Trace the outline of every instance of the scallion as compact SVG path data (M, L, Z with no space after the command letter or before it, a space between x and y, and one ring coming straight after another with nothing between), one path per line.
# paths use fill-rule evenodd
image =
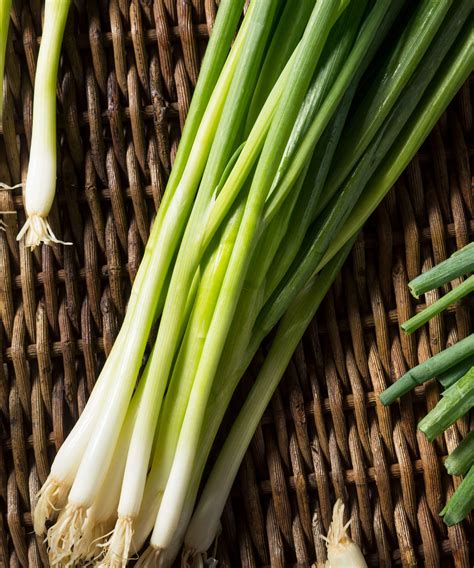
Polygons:
M430 442L445 431L448 427L461 417L468 413L470 409L474 406L474 367L470 367L472 368L458 381L442 393L442 397L436 405L418 424L418 429L424 433Z
M448 502L444 509L440 513L446 525L451 526L460 522L474 509L474 466L471 467L462 482Z
M445 468L450 475L464 475L474 463L474 430L472 430L461 442L457 448L449 455L444 463Z
M461 276L474 271L474 243L470 243L463 248L457 251L449 258L433 267L426 272L419 275L408 284L411 292L415 298L428 291L441 286Z
M70 4L70 0L46 0L43 34L39 52L35 80L33 106L33 119L30 157L24 195L24 202L27 219L19 233L17 239L25 238L25 245L33 249L42 243L63 242L56 238L47 219L56 193L57 161L56 118L56 87L62 41Z

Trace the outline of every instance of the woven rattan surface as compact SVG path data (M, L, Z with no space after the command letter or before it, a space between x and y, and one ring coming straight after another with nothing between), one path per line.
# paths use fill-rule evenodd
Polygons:
M437 513L460 479L450 480L442 466L442 459L470 429L469 419L462 420L432 445L416 432L416 422L439 398L439 388L432 383L387 410L378 403L376 394L408 368L470 332L474 303L471 297L410 338L400 334L397 326L419 307L406 290L408 280L472 239L472 109L469 83L465 85L406 172L367 224L343 270L302 343L251 444L224 515L222 536L218 540L216 556L231 566L308 566L324 557L324 543L319 536L327 531L334 499L341 496L351 509L353 538L362 543L370 565L387 567L392 565L466 568L474 564L473 518L447 530ZM59 132L58 198L51 218L56 235L75 246L46 246L31 252L14 240L23 218L21 191L0 191L0 210L18 210L18 216L5 216L6 232L0 230L0 512L0 566L47 566L46 545L32 533L30 510L34 495L46 478L53 457L83 407L122 321L128 296L173 159L217 6L213 0L77 0L70 14L58 84ZM0 148L0 180L12 186L25 179L31 133L33 83L41 26L41 0L16 0L7 58L8 83ZM433 291L426 299L431 303L439 294Z

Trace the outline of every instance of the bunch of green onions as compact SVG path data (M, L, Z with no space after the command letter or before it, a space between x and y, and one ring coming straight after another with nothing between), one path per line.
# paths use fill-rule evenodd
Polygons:
M427 439L431 442L474 407L474 333L468 336L407 372L380 395L381 402L387 405L413 388L435 377L445 389L439 402L418 424L418 429L426 435ZM474 291L474 275L469 275L474 269L474 243L470 243L447 259L411 281L409 287L414 297L418 298L421 294L444 285L461 276L465 276L464 281L400 326L407 333L412 333L447 307ZM450 475L466 475L440 514L446 524L450 526L463 520L474 507L474 432L471 432L445 461L445 467Z
M150 545L139 560L140 567L171 564L185 539L187 557L204 552L215 537L221 511L250 438L302 335L342 265L361 226L409 162L471 70L469 18L473 9L469 0L423 0L415 8L402 0L252 0L239 28L244 0L222 0L206 53L172 172L132 289L125 320L84 411L58 453L34 509L34 529L43 535L48 518L54 522L47 531L51 563L74 566L86 561L104 566L125 566L131 554L137 553L151 534ZM196 498L209 452L235 388L265 337L277 326L277 330L269 353L252 390L225 443L196 509ZM145 351L155 322L159 330L150 352Z

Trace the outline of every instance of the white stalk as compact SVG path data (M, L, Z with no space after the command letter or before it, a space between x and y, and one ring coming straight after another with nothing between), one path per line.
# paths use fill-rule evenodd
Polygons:
M112 359L108 358L103 370L92 392L86 407L56 455L51 468L49 476L37 495L33 515L34 532L39 535L44 534L46 520L52 518L66 505L67 497L79 467L82 458L100 415L102 408L108 397L108 386L106 370L112 365Z
M57 154L56 139L56 86L62 40L69 10L70 0L46 0L44 27L39 53L35 81L33 108L33 119L31 149L24 199L27 221L18 234L18 241L25 235L25 245L33 249L42 243L60 242L55 236L47 220L55 196L56 186Z
M74 546L71 557L71 562L84 561L90 562L101 560L105 561L112 540L115 534L114 526L117 520L117 512L121 491L128 449L134 425L136 420L139 403L144 393L144 378L142 377L135 392L126 417L112 461L99 493L92 506L88 511L82 533Z

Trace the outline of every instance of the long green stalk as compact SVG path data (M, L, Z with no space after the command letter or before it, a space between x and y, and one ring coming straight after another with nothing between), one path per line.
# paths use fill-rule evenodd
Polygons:
M180 331L183 327L188 291L200 260L202 231L205 226L205 216L211 202L214 190L218 184L229 160L241 141L237 136L244 126L244 120L257 78L261 59L271 29L277 0L263 0L254 5L245 41L226 99L191 215L188 221L173 272L155 344L149 360L146 385L135 424L129 449L118 511L119 515L115 531L127 535L133 528L133 521L139 512L143 495L152 445L163 396L181 340ZM121 557L126 560L129 554L129 542L124 539L111 539L111 547L108 553L113 558Z
M2 123L3 103L3 90L4 72L6 49L8 34L11 5L11 0L3 0L0 3L0 127Z
M291 132L295 120L328 35L339 2L335 0L323 0L316 4L301 42L301 47L290 74L292 89L286 99L282 100L271 126L253 179L239 232L201 357L180 435L176 453L153 533L151 543L159 550L166 549L172 539L183 508L188 484L192 476L192 465L196 454L203 417L211 386L238 301L253 244L259 225L266 195L272 179L274 169L278 165Z
M440 352L407 372L383 392L380 396L380 401L385 405L391 404L393 401L402 396L417 386L444 372L459 362L474 354L474 334L470 335L448 348ZM453 385L452 389L459 381Z
M417 330L436 315L445 310L446 308L455 303L467 295L474 292L474 275L466 279L459 285L454 288L435 302L426 307L420 312L399 326L405 333L410 334Z
M347 136L342 137L338 150L340 160L337 167L332 170L327 182L327 186L319 210L321 211L343 182L364 152L382 124L423 57L434 38L452 4L452 0L437 1L431 0L423 0L418 5L408 24L399 37L388 61L376 76L371 87L366 93L362 101L353 114L347 126Z
M430 442L443 432L458 419L468 413L470 409L474 406L474 366L461 379L442 393L442 397L437 404L418 424L418 429L424 433Z
M454 253L446 260L440 263L413 279L408 285L413 296L417 299L422 294L428 291L441 286L461 276L474 271L474 243L470 243Z
M210 474L187 531L185 539L185 546L194 552L205 552L211 545L217 533L220 518L242 460L259 422L273 394L285 371L300 340L332 283L339 272L353 244L349 243L333 260L318 277L314 277L300 293L289 308L278 329L262 368L242 408L229 433Z
M267 200L263 226L267 226L286 199L296 180L301 174L300 168L293 169L290 175L286 175L296 152L323 102L348 56L360 27L360 23L366 6L366 0L357 0L351 3L333 27L321 56L321 61L316 72L302 106L273 181Z
M351 237L359 232L365 222L370 216L396 181L433 128L448 104L458 91L474 67L474 57L472 49L472 37L470 33L470 29L467 24L456 43L444 61L433 82L421 101L411 119L400 135L373 177L372 177L357 204L339 232L334 238L318 267L319 271ZM468 15L465 20L470 20Z
M165 401L165 406L160 421L157 448L152 468L148 476L144 499L144 508L137 521L135 538L139 543L143 543L151 529L149 519L155 516L169 473L185 409L188 401L197 364L202 348L202 342L196 340L196 336L204 338L207 332L202 322L208 320L201 314L199 327L202 331L189 333L189 347L181 348L177 366L174 370L173 375ZM243 287L243 294L246 300L241 300L237 309L238 329L234 342L227 341L232 352L239 353L247 343L250 335L254 314L258 313L261 303L260 294L255 295L266 273L266 269L275 254L275 249L284 237L292 208L288 203L286 211L275 220L274 227L269 227L260 240ZM282 62L275 59L279 50L275 49L268 54L264 65L271 76L275 76L274 69L282 67ZM209 300L217 294L218 288L211 292L205 293L202 298L208 316L212 314ZM232 169L243 148L241 146L227 167ZM293 27L284 23L281 29L291 36L294 32ZM269 91L268 76L265 80L265 89ZM229 170L223 176L223 184L228 177ZM187 370L181 370L180 360ZM252 106L256 104L254 96ZM218 186L217 193L222 189ZM298 192L294 192L296 198ZM197 349L198 344L201 350Z
M252 129L264 104L268 97L273 86L276 82L288 60L298 44L300 40L314 6L316 0L303 0L296 2L286 1L276 29L272 35L272 39L259 75L257 85L255 89L247 118L245 132L249 133Z
M454 365L449 369L436 377L439 383L445 388L452 386L458 380L463 376L464 376L471 366L474 366L474 355L470 356L472 357L468 357L458 363Z
M206 113L198 117L199 126L192 149L187 158L186 172L180 180L176 180L176 190L162 227L156 221L132 290L125 319L117 339L98 380L84 412L64 445L68 450L59 454L53 465L51 478L41 496L41 517L55 509L58 504L56 494L63 495L70 487L73 479L74 487L69 496L69 503L60 525L53 527L52 531L68 530L68 522L79 511L82 516L86 507L90 505L107 469L135 382L140 368L145 347L167 276L169 265L174 260L182 229L187 219L186 202L191 203L207 159L207 150L210 146L222 111L224 100L234 73L245 30L244 25L236 40L234 49L224 67L212 95L205 91L201 93L206 105ZM225 0L221 6L226 8L218 15L214 35L223 34L224 46L214 43L213 51L225 48L225 35L231 41L234 30L228 29L238 3ZM203 64L205 72L202 76L202 82L206 83L209 73L213 75L216 70L205 65L206 55ZM190 106L203 104L198 98L194 98ZM36 526L41 527L45 524L39 516ZM210 49L206 52L212 61L214 52ZM89 443L94 430L94 443ZM194 137L191 128L189 138ZM222 24L227 15L230 19Z
M369 179L389 151L391 146L415 109L446 54L463 26L472 8L470 0L461 0L450 12L441 31L428 50L419 68L412 78L392 109L388 117L340 192L326 209L307 236L308 248L294 263L294 267L269 299L260 316L257 324L265 335L276 323L283 313L288 297L293 297L301 286L317 268L326 252L343 225L350 216Z
M226 271L243 213L243 204L241 204L234 213L226 226L223 237L205 265L197 297L173 372L165 399L162 413L159 421L157 439L151 468L147 478L144 494L139 515L134 526L134 544L139 550L152 530L172 465L181 428L198 364L213 315L217 299Z
M445 468L450 475L464 475L474 463L474 430L472 430L461 442L457 448L450 454L444 463Z

